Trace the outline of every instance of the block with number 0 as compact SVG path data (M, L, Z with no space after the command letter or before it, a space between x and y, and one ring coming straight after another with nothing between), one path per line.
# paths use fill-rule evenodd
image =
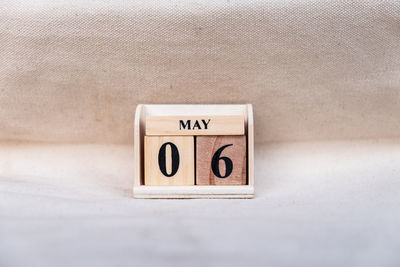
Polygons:
M194 136L145 136L145 185L194 185L195 180L194 165Z

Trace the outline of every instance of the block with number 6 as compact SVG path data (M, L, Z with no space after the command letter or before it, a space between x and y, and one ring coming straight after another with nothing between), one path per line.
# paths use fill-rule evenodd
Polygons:
M246 144L246 136L196 136L196 185L244 185L247 183Z
M168 185L172 186L185 185L194 185L194 136L145 136L145 145L144 149L145 159L145 185L158 185L163 186Z

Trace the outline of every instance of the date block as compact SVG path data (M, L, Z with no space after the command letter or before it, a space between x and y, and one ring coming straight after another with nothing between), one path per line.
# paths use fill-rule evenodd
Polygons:
M246 136L196 136L196 185L245 185L247 182L247 165Z
M145 185L167 185L171 186L186 185L194 185L195 179L194 177L195 173L194 168L195 163L194 154L194 136L145 136L145 145L144 149L145 159Z

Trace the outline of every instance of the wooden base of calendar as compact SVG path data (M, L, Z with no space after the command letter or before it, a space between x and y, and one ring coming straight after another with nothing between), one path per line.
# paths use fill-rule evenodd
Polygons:
M143 186L135 187L133 192L135 198L252 198L254 195L254 187L246 185L244 186Z
M253 113L251 104L243 105L138 105L136 110L135 119L134 142L134 159L135 167L133 193L134 198L168 198L172 199L181 198L250 198L254 197L254 140ZM202 185L186 186L154 186L144 185L144 141L146 118L148 116L179 116L181 115L204 116L204 115L215 116L223 115L224 116L232 116L239 115L244 116L245 132L247 139L247 185L216 185L206 186Z

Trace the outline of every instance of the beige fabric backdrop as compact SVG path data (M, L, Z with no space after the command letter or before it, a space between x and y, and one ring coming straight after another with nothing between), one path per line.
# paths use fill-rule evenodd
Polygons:
M24 2L2 0L0 13L0 139L57 142L132 143L134 110L137 103L253 103L255 108L256 142L328 139L392 137L400 136L400 5L398 1L179 1L175 3L168 1L41 1Z

